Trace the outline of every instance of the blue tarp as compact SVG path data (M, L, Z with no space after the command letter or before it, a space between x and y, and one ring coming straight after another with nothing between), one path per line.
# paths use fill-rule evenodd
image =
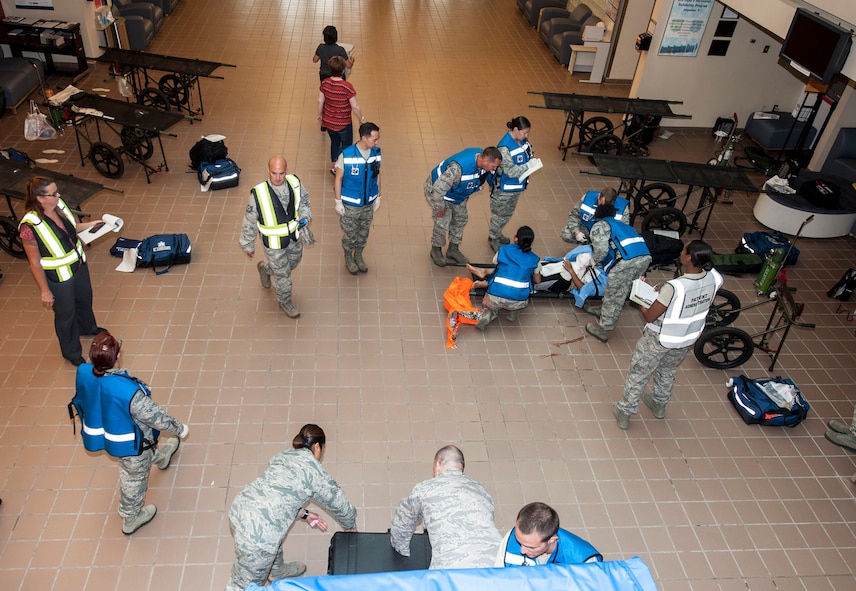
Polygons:
M274 581L268 589L276 591L351 591L358 589L392 591L468 591L488 589L496 591L658 591L647 565L638 557L623 561L609 561L576 565L549 565L533 567L429 570L297 578ZM251 584L246 591L260 591L266 588Z

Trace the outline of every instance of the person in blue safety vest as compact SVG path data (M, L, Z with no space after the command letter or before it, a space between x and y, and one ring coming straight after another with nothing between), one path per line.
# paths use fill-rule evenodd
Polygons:
M592 544L567 530L560 527L559 514L550 506L541 502L532 502L523 507L518 514L515 525L503 538L495 563L495 567L536 566L548 564L578 564L603 561L603 556Z
M569 214L567 224L561 233L561 237L565 242L585 244L589 241L589 234L595 221L595 212L598 205L603 204L615 205L616 211L615 219L629 225L630 215L630 205L628 200L618 196L618 192L610 187L600 191L588 191L573 208Z
M336 174L334 183L335 209L340 217L340 223L343 233L342 239L346 268L351 275L368 272L368 268L363 256L374 214L380 206L381 200L380 189L381 149L377 146L379 139L379 127L370 121L361 125L359 129L360 139L354 144L344 149L338 157L335 168Z
M153 519L157 510L154 504L144 505L150 468L153 464L162 470L168 468L172 458L179 447L179 440L187 437L190 428L173 417L150 398L151 391L145 383L129 375L126 369L118 367L122 342L106 331L95 336L90 347L90 362L80 365L77 371L76 392L68 411L76 410L81 422L81 434L85 449L91 452L103 450L118 460L120 488L119 514L123 519L122 532L128 536ZM159 443L161 431L176 435Z
M625 302L631 291L633 281L646 273L652 259L645 241L631 226L615 219L616 209L613 205L603 204L597 206L595 213L595 222L590 233L590 237L594 261L602 267L608 278L601 305L585 303L582 309L598 318L598 323L587 323L585 327L587 332L602 342L607 342L609 332L615 328Z
M483 298L481 315L476 327L483 332L488 324L498 316L500 310L509 310L508 321L515 321L520 310L528 306L530 296L534 284L542 281L536 270L540 263L540 258L530 250L535 237L534 232L529 226L520 226L511 244L501 246L494 258L495 268L475 267L468 264L467 269L481 281L474 281L475 288L487 288Z
M465 149L447 158L433 168L424 185L424 194L432 210L433 227L430 256L435 265L442 267L448 264L466 265L469 261L460 250L464 227L468 221L467 201L470 196L480 190L486 182L492 182L493 175L502 162L501 152L495 147L488 147L483 150L476 148ZM441 249L446 243L448 234L449 246L444 256Z

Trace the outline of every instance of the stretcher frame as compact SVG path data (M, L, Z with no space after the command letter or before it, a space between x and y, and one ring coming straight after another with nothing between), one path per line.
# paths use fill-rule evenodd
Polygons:
M111 73L115 76L127 75L139 104L156 107L167 111L174 107L191 115L204 114L200 78L225 79L212 73L220 67L237 67L236 65L122 49L101 46L105 53L93 59L100 62L111 64ZM199 109L195 111L192 105L193 86L196 88L199 105ZM148 70L170 72L157 80L150 74Z
M0 216L0 248L16 258L26 258L18 233L18 227L20 220L14 208L13 200L24 202L26 198L26 183L34 176L42 176L50 178L56 182L61 189L61 197L80 221L89 215L81 210L82 203L103 189L122 193L120 189L38 167L30 167L24 164L0 158L0 194L5 198L9 212L9 216Z
M662 100L573 94L554 93L530 90L527 94L542 95L545 105L530 105L531 108L540 108L554 110L564 110L566 114L565 123L558 147L562 152L564 161L570 148L577 147L577 154L584 153L585 144L584 131L586 127L585 113L602 113L644 116L658 116L662 118L671 118L690 119L690 115L673 113L670 105L683 103L682 101ZM628 126L621 124L622 132L620 140L624 141ZM596 132L599 137L601 133L612 134L614 128ZM578 131L576 143L573 135Z
M692 219L687 221L687 231L698 231L701 239L703 239L719 195L723 190L753 192L759 191L742 169L676 161L651 159L641 159L630 157L606 155L591 155L598 170L581 170L585 174L620 178L619 194L624 194L633 204L632 221L636 217L640 208L640 197L647 182L652 181L687 186L682 208L676 211L684 216L691 196L696 189L701 189L698 207L690 212ZM706 210L706 215L701 223L701 216Z
M124 172L123 154L140 164L145 171L147 183L151 184L151 175L162 170L169 171L161 136L177 137L177 135L164 131L187 116L178 113L161 111L148 107L86 93L77 93L62 105L72 110L72 121L81 162L81 166L85 166L85 160L89 159L98 172L108 178L120 178ZM103 140L102 126L120 138L120 144L117 149ZM155 167L146 161L155 153L152 139L156 139L163 161ZM74 108L96 109L101 115L78 112ZM83 148L84 143L89 147L85 155Z

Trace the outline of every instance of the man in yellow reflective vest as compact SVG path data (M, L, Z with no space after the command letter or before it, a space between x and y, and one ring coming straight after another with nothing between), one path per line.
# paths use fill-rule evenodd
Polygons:
M287 161L281 156L274 156L268 161L269 179L253 187L244 216L239 244L251 260L255 251L255 238L259 234L268 260L258 262L257 267L263 288L269 288L273 285L281 308L291 318L296 318L301 314L292 301L292 286L291 273L301 262L304 244L299 240L300 229L311 222L311 212L308 192L296 176L287 174Z

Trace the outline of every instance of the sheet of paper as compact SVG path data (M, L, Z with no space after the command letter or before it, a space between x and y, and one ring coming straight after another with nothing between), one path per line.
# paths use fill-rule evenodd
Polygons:
M103 223L100 227L94 226L78 233L78 237L87 245L110 232L117 232L122 228L124 223L122 219L110 214L104 214L101 219Z
M637 278L633 283L630 298L630 300L645 307L650 307L653 302L658 298L658 292L650 284Z

